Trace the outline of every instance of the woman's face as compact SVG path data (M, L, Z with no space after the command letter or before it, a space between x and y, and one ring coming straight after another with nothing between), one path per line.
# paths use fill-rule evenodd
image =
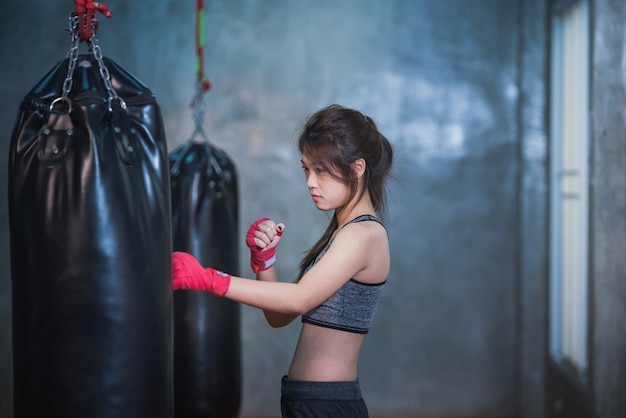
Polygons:
M307 187L310 193L312 199L317 208L324 211L334 210L344 205L348 199L350 190L348 186L340 181L320 165L309 160L306 156L302 156L301 161L306 180Z

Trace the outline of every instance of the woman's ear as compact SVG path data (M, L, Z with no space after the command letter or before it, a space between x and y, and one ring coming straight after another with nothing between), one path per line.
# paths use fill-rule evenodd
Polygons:
M360 178L365 172L366 167L366 163L364 159L360 158L361 159L356 160L352 165L355 172L357 178Z

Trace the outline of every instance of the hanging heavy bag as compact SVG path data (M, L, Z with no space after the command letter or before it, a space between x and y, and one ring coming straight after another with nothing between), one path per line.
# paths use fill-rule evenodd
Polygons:
M21 104L10 145L9 180L10 243L13 299L14 411L15 418L49 417L56 418L170 418L173 412L172 363L172 294L170 285L171 219L168 160L160 109L151 91L137 79L112 61L103 57L95 36L89 41L93 54L78 55L78 38L74 27L69 57L58 64L26 95Z
M226 418L238 416L241 400L241 369L240 306L235 302L206 293L180 290L174 292L174 378L175 418ZM204 265L236 275L239 267L238 200L237 178L234 165L226 154L208 143L198 143L190 141L170 154L171 177L173 246L175 251L184 251L192 254Z

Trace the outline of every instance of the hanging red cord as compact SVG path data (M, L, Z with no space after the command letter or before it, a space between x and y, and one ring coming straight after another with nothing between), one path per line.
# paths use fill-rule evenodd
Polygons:
M95 2L92 0L74 0L76 7L74 12L78 20L79 41L85 41L91 38L92 35L96 33L97 29L97 12L102 13L105 17L110 18L113 14L108 10L108 6L106 4Z
M211 88L211 83L205 75L204 72L204 11L203 0L197 0L196 19L196 58L197 80L203 93Z

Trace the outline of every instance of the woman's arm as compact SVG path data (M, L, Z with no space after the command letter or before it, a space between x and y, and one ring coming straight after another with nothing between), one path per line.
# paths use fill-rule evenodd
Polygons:
M285 325L298 316L307 312L325 301L351 278L364 273L372 258L372 241L362 228L347 228L337 235L333 243L323 257L296 283L279 282L273 267L258 272L258 280L252 280L223 273L213 269L202 267L194 257L185 253L174 253L172 266L173 288L207 291L234 301L258 308L268 312L268 321L275 326Z
M270 319L277 324L289 323L294 317L305 313L319 305L325 301L349 280L364 270L372 256L372 240L366 229L357 227L347 228L336 236L334 241L322 258L295 283L283 282L278 281L274 267L257 273L257 280L251 280L233 276L228 289L224 296L229 299L271 312Z
M283 327L289 325L295 319L300 315L286 314L272 311L268 310L263 310L264 315L268 323L271 327L276 328Z
M295 319L299 316L297 315L279 312L269 309L263 309L264 317L265 315L266 320L270 326L275 328L282 327L289 325ZM278 278L276 272L274 268L270 268L270 269L257 272L256 276L257 280L267 282L278 282Z

